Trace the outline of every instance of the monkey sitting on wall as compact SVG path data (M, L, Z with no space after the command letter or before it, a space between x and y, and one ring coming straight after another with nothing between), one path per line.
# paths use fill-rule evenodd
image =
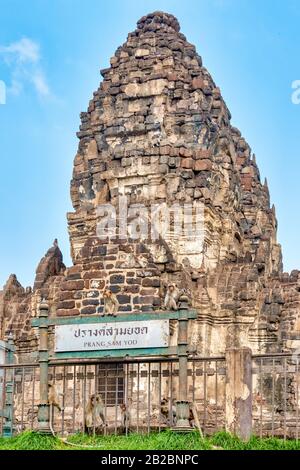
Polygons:
M88 434L92 434L94 430L96 431L100 429L104 426L106 426L105 415L105 407L102 398L100 394L94 394L90 396L85 409L85 432Z
M178 308L177 303L181 293L176 284L168 284L166 289L166 293L164 301L164 309L167 310L177 310Z
M104 292L103 296L104 302L104 310L102 316L112 316L116 317L117 315L118 307L119 305L115 295L108 289L107 288Z

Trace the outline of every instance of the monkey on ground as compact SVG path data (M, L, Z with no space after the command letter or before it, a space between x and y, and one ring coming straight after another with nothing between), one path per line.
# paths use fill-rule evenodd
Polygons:
M119 305L115 295L108 289L107 288L104 292L103 296L104 302L104 310L102 316L111 316L111 315L115 317L117 316L118 307Z
M163 417L165 418L166 422L168 421L169 413L169 400L165 398L162 398L161 403L161 408L160 410Z
M177 416L176 415L176 402L174 399L170 410L170 400L166 398L162 398L161 403L161 413L163 417L164 417L167 424L171 424L176 425ZM189 416L188 420L191 427L195 427L195 419L194 414L191 403L189 406ZM172 418L171 420L170 418L170 414Z
M125 430L130 428L130 422L131 418L130 413L130 407L124 403L123 402L120 406L121 414L121 429L124 433L125 431Z
M166 293L164 301L164 308L167 310L177 310L178 308L177 303L180 296L180 291L177 286L176 284L169 284L167 287Z
M50 406L55 407L56 407L61 413L62 409L59 404L59 401L57 392L56 388L54 384L49 383L48 386L49 387L48 394L48 402Z
M90 396L85 409L85 430L88 434L92 434L94 429L96 431L106 425L104 410L105 409L104 404L102 398L100 394L94 394Z
M170 410L170 403L169 399L165 398L162 398L161 403L161 410L160 408L161 413L164 418L166 423L169 424L175 424L176 422L176 406L174 402L174 399ZM170 415L173 418L171 419L170 420Z
M195 421L194 412L192 408L191 407L190 405L189 412L189 423L192 428L196 427L195 426Z

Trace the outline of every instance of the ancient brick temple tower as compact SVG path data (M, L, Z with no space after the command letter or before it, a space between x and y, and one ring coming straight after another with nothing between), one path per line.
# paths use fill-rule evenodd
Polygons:
M199 312L191 330L190 350L203 354L220 354L229 346L249 346L255 351L283 351L296 349L299 345L300 321L300 272L294 271L291 275L282 273L281 249L276 240L277 224L274 207L271 207L267 183L261 183L255 157L239 131L230 124L230 113L220 93L195 49L180 31L178 20L170 14L156 12L140 19L134 32L129 34L126 43L116 51L109 68L101 71L103 80L91 100L87 111L81 114L78 152L75 158L71 194L74 210L68 217L73 266L66 269L56 242L39 264L34 289L24 290L14 275L10 277L0 296L0 323L2 336L12 329L15 333L19 350L25 353L36 349L36 337L30 326L30 317L36 315L41 297L47 296L53 316L97 315L102 311L104 289L108 287L117 295L120 315L124 312L161 311L165 284L174 283L188 291L192 306ZM127 196L129 204L188 203L202 202L205 207L205 244L191 247L186 241L169 236L153 242L137 240L100 240L96 233L98 205L109 203L117 207L121 196Z

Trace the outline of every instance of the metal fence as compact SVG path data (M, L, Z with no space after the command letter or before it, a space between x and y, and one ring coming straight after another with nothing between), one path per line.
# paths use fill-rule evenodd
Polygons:
M154 429L158 431L176 425L175 403L178 399L179 377L179 360L157 359L116 362L90 361L66 363L50 363L48 377L51 424L55 432L62 436L67 434L87 431L105 434L109 433L148 432ZM28 429L37 429L40 379L38 364L24 364L11 366L0 366L1 402L3 411L0 423L2 436L9 429L15 433ZM198 418L205 433L224 429L225 363L225 358L194 358L188 362L188 396L191 408L196 407ZM99 421L97 413L90 416L91 400L94 396L101 397L103 412L103 418ZM191 411L190 423L194 426L194 418Z
M299 393L300 383L299 356L287 354L267 355L253 356L253 364L252 368L253 378L253 429L255 434L261 437L266 436L290 438L294 438L299 439L300 419L299 420L300 397Z
M39 366L36 364L31 364L27 365L10 365L0 366L0 427L1 435L7 436L12 434L21 432L29 428L33 429L35 420L37 416L37 408L39 401Z
M104 434L127 434L131 432L148 433L153 430L159 431L176 425L175 403L178 399L179 379L179 359L160 359L112 361L106 360L62 362L50 362L48 376L51 425L56 433L62 436L78 432L88 432ZM299 391L300 379L298 359L288 354L252 356L252 372L253 386L252 393L253 433L259 436L278 436L286 438L299 438L300 421L299 416L300 400ZM224 429L226 425L226 357L204 358L193 357L188 360L188 399L191 407L190 424L195 426L195 412L204 434L211 434ZM26 429L38 429L38 412L40 385L39 364L17 364L13 365L0 366L0 432L2 436L21 432Z

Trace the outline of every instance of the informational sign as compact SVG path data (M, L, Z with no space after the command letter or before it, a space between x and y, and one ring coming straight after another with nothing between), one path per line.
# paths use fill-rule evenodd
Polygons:
M55 352L61 352L86 351L107 350L128 349L158 348L169 347L169 320L150 320L148 321L141 321L115 322L88 324L83 324L63 325L55 326Z

